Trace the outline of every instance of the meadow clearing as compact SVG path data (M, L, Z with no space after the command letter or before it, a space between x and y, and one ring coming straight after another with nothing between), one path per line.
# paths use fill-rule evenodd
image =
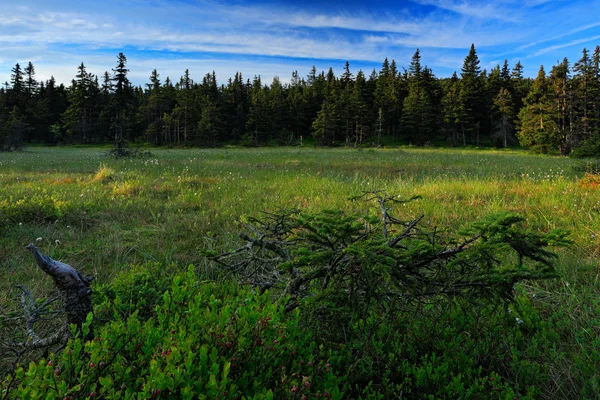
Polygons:
M425 213L424 225L451 232L489 214L505 210L525 216L527 228L544 232L557 228L569 230L573 246L558 250L557 266L562 278L553 281L520 285L518 291L536 317L521 315L526 324L545 319L556 338L554 349L540 348L536 358L549 366L547 387L541 396L547 398L593 393L598 388L600 359L600 185L592 175L584 176L583 162L563 157L539 156L518 151L411 148L387 149L260 148L256 149L153 149L149 158L115 160L105 157L103 148L30 147L23 152L0 153L0 310L13 307L16 283L26 284L39 297L47 296L52 282L41 275L30 256L22 247L33 241L45 253L97 277L97 284L111 283L117 274L131 266L150 262L179 265L183 271L190 264L208 280L220 274L202 255L202 250L227 249L237 245L241 216L258 216L263 211L298 208L308 210L338 208L360 213L376 205L348 199L353 196L376 189L405 198L417 195L422 199L395 207L397 215L408 220Z

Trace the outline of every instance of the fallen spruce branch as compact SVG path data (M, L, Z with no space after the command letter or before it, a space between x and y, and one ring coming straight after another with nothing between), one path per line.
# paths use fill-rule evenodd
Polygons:
M394 205L419 200L418 195L405 201L381 191L371 191L352 199L374 202L379 206L377 213L368 212L366 216L347 213L341 210L327 210L316 213L285 211L278 213L266 213L263 219L251 218L244 220L244 231L239 236L244 241L241 246L228 252L206 252L209 259L235 275L239 282L251 284L261 291L271 288L274 295L287 299L286 310L293 310L305 300L329 299L328 306L334 303L353 309L375 303L385 308L392 304L408 307L424 298L458 297L512 299L514 284L521 281L554 278L558 276L553 264L556 256L548 247L569 245L566 232L560 230L544 234L528 231L522 227L523 218L510 213L492 215L452 235L443 229L422 229L423 214L412 220L402 221L391 214Z

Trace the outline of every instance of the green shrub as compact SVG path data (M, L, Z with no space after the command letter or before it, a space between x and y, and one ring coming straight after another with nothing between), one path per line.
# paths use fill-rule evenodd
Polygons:
M133 266L117 275L111 284L101 286L96 289L94 295L94 301L96 305L95 312L96 319L107 321L111 319L125 320L134 313L142 320L146 320L156 315L156 308L160 303L164 294L171 286L176 266L172 265L166 267L159 263L148 263L142 266Z
M16 371L14 383L9 378L2 384L8 398L30 399L43 397L47 399L80 398L163 398L180 399L213 398L236 399L293 399L321 397L336 399L342 398L339 378L335 376L325 355L316 345L310 334L300 328L298 314L284 315L282 308L272 302L268 293L258 295L233 283L199 284L191 268L188 273L175 276L169 291L165 292L153 318L144 321L135 312L124 321L113 321L96 330L96 339L86 343L79 338L70 341L64 352Z
M573 150L570 155L575 158L600 157L600 139L596 136L595 136L585 141L580 147Z

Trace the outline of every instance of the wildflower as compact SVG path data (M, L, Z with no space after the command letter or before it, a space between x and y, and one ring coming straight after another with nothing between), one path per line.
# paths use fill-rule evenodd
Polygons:
M516 321L519 325L523 325L524 323L525 322L521 319L517 317L516 320Z

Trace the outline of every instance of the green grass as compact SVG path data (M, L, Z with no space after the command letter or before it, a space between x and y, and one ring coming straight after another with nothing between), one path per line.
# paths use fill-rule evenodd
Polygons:
M342 208L362 213L374 205L348 199L364 191L380 189L404 198L421 194L422 200L399 206L395 211L400 217L409 218L425 213L425 224L442 229L454 230L490 213L507 209L525 216L529 228L545 231L561 228L570 230L574 246L560 253L558 269L563 276L562 280L539 285L522 285L520 292L539 316L551 322L561 338L551 365L565 393L596 374L600 363L600 311L598 266L600 261L600 188L580 183L582 175L571 168L580 162L567 158L531 155L513 151L436 149L370 149L366 150L297 148L229 149L153 149L151 159L114 160L104 157L102 148L57 148L33 147L21 153L0 153L0 312L13 301L15 284L22 283L32 288L36 296L46 296L52 283L40 275L30 255L22 247L33 240L46 253L96 276L99 282L110 282L117 273L130 265L153 261L184 266L192 264L209 277L216 274L200 255L202 249L233 246L240 228L238 218L243 215L254 216L263 211L294 208L317 210L325 208Z
M21 247L41 237L38 245L53 256L65 259L106 281L125 265L147 260L198 264L203 262L198 251L207 246L221 246L237 235L237 217L285 208L319 209L339 206L360 212L370 205L347 200L363 191L382 189L403 197L422 195L422 200L402 207L398 212L408 218L425 212L428 224L454 229L491 212L508 209L524 215L531 227L544 230L559 227L571 230L577 256L597 261L600 242L593 236L600 231L600 197L597 190L579 187L571 159L535 156L514 152L413 149L391 150L364 150L286 148L207 150L154 150L151 159L114 160L104 157L102 149L33 148L23 153L2 154L0 160L0 218L2 229L0 269L10 277L1 281L3 294L15 280L34 281L37 272Z

